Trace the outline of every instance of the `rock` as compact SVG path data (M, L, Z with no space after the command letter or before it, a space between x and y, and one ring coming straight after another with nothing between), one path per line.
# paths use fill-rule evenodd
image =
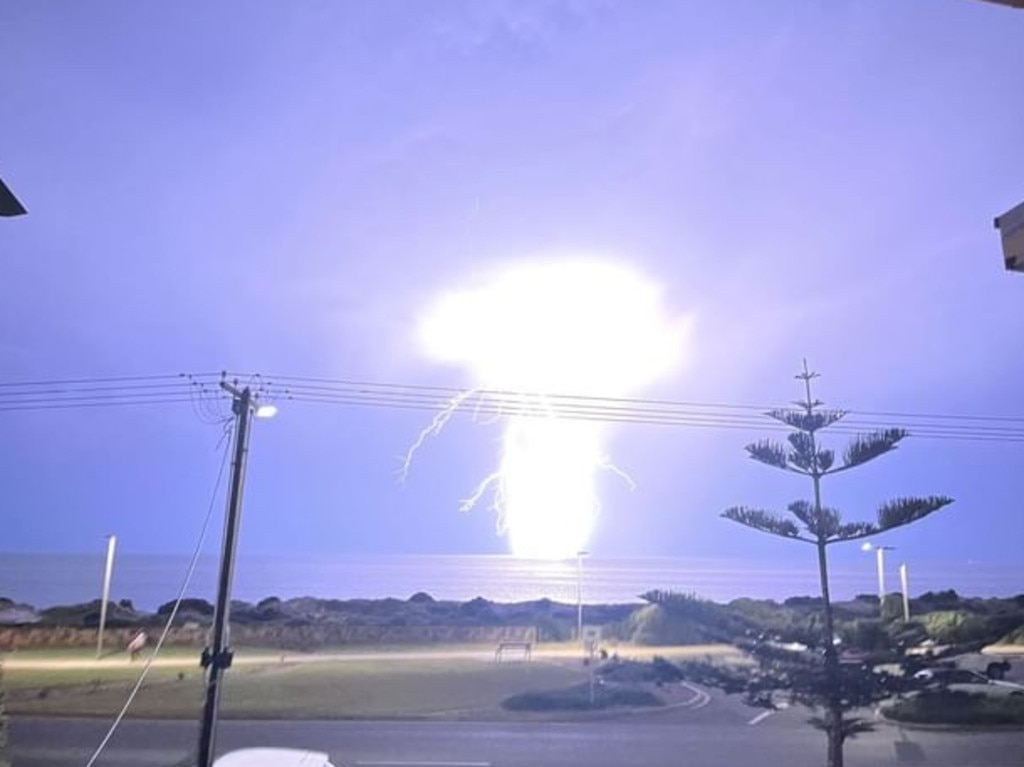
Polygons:
M25 625L38 623L42 617L31 606L14 604L8 600L4 600L7 604L0 607L0 625Z
M186 613L203 616L208 616L212 617L214 613L214 606L206 600L197 598L184 598L179 608L179 614ZM158 615L165 616L170 615L175 606L175 601L170 601L160 606L157 611Z

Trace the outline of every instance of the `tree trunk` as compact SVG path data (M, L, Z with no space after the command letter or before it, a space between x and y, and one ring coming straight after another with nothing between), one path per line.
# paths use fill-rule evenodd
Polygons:
M828 695L826 707L826 719L828 743L828 767L843 767L843 712L841 700L838 657L834 640L834 623L828 579L826 544L824 538L819 538L817 549L824 617L824 666ZM820 501L816 498L817 505L820 509ZM818 488L815 482L816 497Z
M828 767L843 767L844 762L843 743L843 711L841 706L830 703L829 709L826 714L828 745Z

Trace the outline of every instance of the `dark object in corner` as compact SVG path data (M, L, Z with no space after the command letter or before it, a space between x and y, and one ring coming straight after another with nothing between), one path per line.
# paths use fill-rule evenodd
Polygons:
M26 214L28 212L11 191L0 178L0 216L12 217Z

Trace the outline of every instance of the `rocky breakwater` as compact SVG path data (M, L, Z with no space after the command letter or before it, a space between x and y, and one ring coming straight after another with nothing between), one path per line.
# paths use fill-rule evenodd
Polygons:
M506 641L556 641L570 638L575 628L576 607L545 600L515 603L494 603L480 597L466 602L442 601L420 591L408 599L336 600L307 597L283 600L271 596L255 604L233 601L231 615L233 645L308 651L345 645L460 643L498 643ZM4 600L0 601L0 649L90 647L96 644L101 605L98 599L89 603L40 609ZM139 610L127 599L108 604L106 644L112 648L124 648L140 629L155 637L170 617L175 603L166 603L153 612ZM172 645L200 647L205 643L214 610L209 601L186 598L177 609L167 641ZM588 622L607 624L624 620L633 609L632 605L588 606Z

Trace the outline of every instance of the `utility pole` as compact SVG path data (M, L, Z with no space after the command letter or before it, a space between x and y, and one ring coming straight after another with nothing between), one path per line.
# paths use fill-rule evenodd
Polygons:
M98 661L102 656L103 641L107 615L111 583L113 566L117 540L116 535L110 535L106 538L108 542L102 594L101 608L97 641L97 656Z
M204 648L201 658L202 667L208 669L207 685L198 747L198 767L211 767L214 759L215 739L222 673L231 666L233 654L229 646L229 622L231 587L233 578L234 562L241 512L250 425L253 412L252 391L247 387L241 390L222 380L221 387L232 395L232 408L235 420L234 435L234 454L223 538L219 580L212 632L212 646Z

